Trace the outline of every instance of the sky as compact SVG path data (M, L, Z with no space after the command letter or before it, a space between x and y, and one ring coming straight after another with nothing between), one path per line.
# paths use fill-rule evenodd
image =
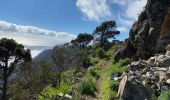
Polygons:
M86 32L87 33L92 33L96 27L100 25L103 21L110 20L115 20L117 24L117 29L121 32L117 39L122 40L127 39L129 31L134 22L136 21L138 16L143 9L146 4L147 0L0 0L0 38L11 38L15 39L18 43L22 43L27 47L31 49L32 57L34 57L43 50L50 48L58 44L62 44L70 41L75 38L77 34Z

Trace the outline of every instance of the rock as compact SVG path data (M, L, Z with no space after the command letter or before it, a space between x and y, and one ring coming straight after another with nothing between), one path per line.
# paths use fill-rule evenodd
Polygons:
M167 45L165 49L167 50L165 51L170 51L170 44L168 45Z
M166 54L166 56L170 56L170 51L167 51Z
M160 81L166 80L167 78L166 73L160 73Z
M157 71L164 71L164 72L168 70L168 68L160 67L155 67L153 68Z
M161 66L168 67L170 66L170 56L162 55L161 55L157 57L156 62L158 66L163 67Z
M146 61L147 63L148 64L155 64L156 57L151 57Z
M170 86L170 79L166 80L166 84L167 82Z
M60 100L61 99L61 100L72 100L72 96L70 96L69 94L65 94L65 95L63 93L60 93L56 95L55 100ZM59 98L60 98L60 99ZM61 98L62 98L62 99Z
M129 33L129 38L125 41L127 42L123 51L121 52L131 52L129 51L131 48L133 51L131 55L127 55L127 53L122 53L124 57L126 56L131 58L135 57L137 60L142 59L147 59L156 53L166 53L165 48L169 43L170 45L170 34L169 36L170 30L170 26L169 28L170 22L170 15L169 10L170 4L169 0L148 0L146 5L144 11L142 11L138 18L138 19L133 25ZM129 49L128 51L127 48Z
M139 84L133 83L129 81L126 82L126 83L122 97L123 100L141 100L150 99L151 98L152 90L150 87L142 85L143 84Z
M126 75L125 75L120 82L119 86L118 91L117 97L120 97L120 99L123 95L125 87L127 80L128 76Z

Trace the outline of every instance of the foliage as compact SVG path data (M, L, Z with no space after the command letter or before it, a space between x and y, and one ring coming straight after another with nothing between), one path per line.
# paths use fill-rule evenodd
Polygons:
M21 70L20 74L19 74L17 79L15 83L14 83L9 87L9 91L11 95L10 98L10 99L15 100L28 100L30 98L36 97L41 90L48 85L53 83L54 82L55 82L56 73L52 71L52 67L51 66L48 62L41 62L37 63L29 63L24 66L21 66L20 70ZM19 91L21 92L16 92ZM25 96L22 96L23 95Z
M116 44L110 48L107 52L106 54L111 57L111 56L115 55L115 54L122 46L123 45Z
M116 29L117 27L116 26L116 22L114 21L107 21L103 22L100 26L97 26L94 32L93 33L93 34L96 39L94 40L98 41L100 47L104 47L102 46L106 45L104 44L109 42L108 39L115 39L115 35L118 35L120 32Z
M83 49L87 47L87 46L91 41L92 40L94 39L92 35L90 34L85 33L82 33L78 34L78 35L76 39L71 41L71 44L72 42L73 46L77 46L81 49Z
M97 56L102 59L103 58L107 57L105 50L102 48L97 48L96 51Z
M77 72L76 74L75 72L75 77L82 77L83 75L83 73L81 72Z
M113 99L116 95L118 90L119 82L120 81L108 80L109 79L105 80L102 82L101 89L102 91L100 95L101 95L101 97L105 100L109 100ZM128 67L127 69L127 64L131 63L130 62L130 60L128 59L124 59L120 60L120 61L116 63L112 63L110 68L104 73L103 72L105 78L106 77L110 77L114 74L118 73L122 73L123 71L127 71Z
M170 100L170 90L167 91L163 92L162 92L158 98L158 100Z
M23 65L24 61L26 63L30 61L31 61L31 56L30 51L29 49L25 50L23 45L22 44L18 44L15 40L11 39L8 39L4 38L0 40L0 69L1 77L0 75L2 82L3 80L3 85L1 90L2 94L2 98L0 99L6 100L7 98L7 91L8 93L7 89L8 79L11 75L17 66L22 63Z
M112 64L108 73L110 75L112 75L116 73L120 73L124 71L127 71L128 70L127 65L128 63L129 65L130 61L127 57L126 59L121 59L119 62L115 63Z
M54 100L55 99L57 94L61 93L66 94L70 92L70 87L71 87L68 83L64 83L62 82L58 88L56 88L49 86L44 89L40 94L38 98L38 100Z
M98 68L96 67L91 67L88 69L90 74L97 79L99 78L100 74L100 72Z
M94 95L95 88L96 84L96 82L95 78L89 75L82 81L82 83L80 85L80 90L81 94L92 95Z

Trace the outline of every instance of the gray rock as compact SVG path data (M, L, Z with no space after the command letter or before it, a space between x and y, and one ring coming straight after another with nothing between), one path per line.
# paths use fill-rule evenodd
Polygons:
M166 80L166 84L167 82L170 86L170 79Z

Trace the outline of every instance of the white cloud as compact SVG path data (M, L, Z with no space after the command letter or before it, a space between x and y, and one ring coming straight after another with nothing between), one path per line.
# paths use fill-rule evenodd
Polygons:
M122 33L129 31L128 30L128 28L124 26L121 26L116 29L120 31L120 33Z
M0 19L0 31L6 32L9 33L18 33L27 34L38 35L45 36L54 37L61 38L65 37L63 38L68 37L72 37L74 36L65 32L57 32L53 31L40 28L39 28L32 26L27 26L19 25L11 23L5 21L1 21Z
M75 35L66 33L67 32L57 32L40 28L39 28L32 26L27 26L19 25L0 20L0 38L11 38L24 45L31 46L48 46L52 47L58 44L62 44L66 42L70 42L71 40L75 38ZM34 57L38 54L44 49L46 49L47 48L42 48L42 50L35 50L30 48L31 50L32 57Z
M128 4L128 9L126 11L126 15L129 17L135 19L133 20L137 20L138 14L140 14L142 10L143 10L145 5L146 5L147 0L131 0L130 4Z
M107 3L107 0L77 0L76 5L86 17L90 20L98 21L103 19L107 19L108 17L112 17L112 15L110 9L110 8Z

